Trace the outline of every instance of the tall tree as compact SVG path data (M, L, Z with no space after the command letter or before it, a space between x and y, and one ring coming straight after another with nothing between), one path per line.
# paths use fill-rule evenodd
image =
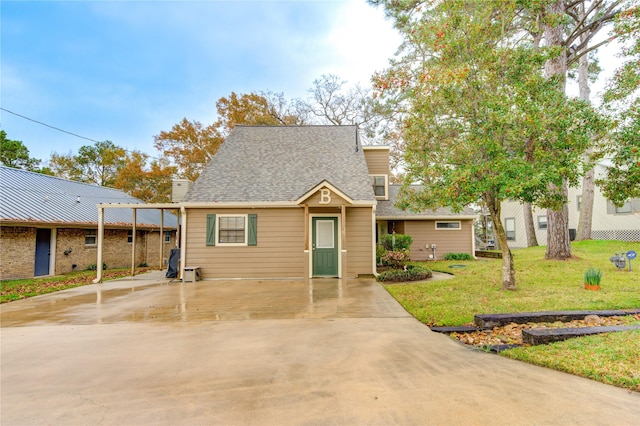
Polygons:
M333 125L355 125L359 127L361 134L367 142L373 142L381 138L384 132L393 130L388 128L388 122L380 104L376 102L371 90L358 84L347 86L347 81L343 80L338 76L333 74L328 74L314 80L312 88L308 90L309 98L297 100L297 110L310 121L315 123Z
M155 146L164 156L170 158L177 168L177 174L179 177L191 180L195 180L217 150L224 140L224 136L220 132L214 125L203 126L199 121L190 121L184 118L181 122L173 126L170 131L161 131L158 135L154 136Z
M376 86L383 96L394 98L394 103L405 107L401 131L406 145L406 179L400 199L400 207L419 210L441 206L451 206L455 211L480 200L486 205L495 227L496 238L503 252L502 285L504 289L516 289L513 259L500 218L502 200L511 199L557 206L561 198L547 194L547 185L560 183L565 172L578 174L581 153L585 146L583 132L590 127L591 111L584 104L567 100L553 81L543 78L540 71L548 55L547 49L539 50L522 45L520 14L516 0L454 0L445 2L411 3L411 7L394 1L381 1L405 38L402 56L393 61L390 69L375 78ZM414 181L423 184L418 190L410 186ZM576 129L579 119L585 127Z
M568 68L572 63L621 35L617 34L591 46L591 43L601 28L612 23L619 15L637 7L636 0L579 0L575 1L555 0L545 0L545 2L534 4L534 8L541 12L538 16L544 24L544 36L547 46L555 50L556 54L548 60L545 69L547 77L555 80L558 84L558 90L564 93L566 86L566 79ZM563 260L571 257L571 250L568 226L567 191L567 182L563 181L560 185L550 185L550 191L558 193L564 200L564 206L560 209L549 209L547 217L548 225L546 258Z
M8 139L5 131L0 129L0 164L4 165L8 167L16 168L47 174L51 174L51 171L47 168L40 168L39 165L41 160L31 157L30 157L28 148L24 145L22 141Z
M114 187L123 191L143 201L150 203L165 203L171 201L172 181L172 176L176 173L177 167L169 165L166 159L153 160L148 165L149 156L138 151L134 151L126 157L125 164L119 169L114 182Z
M156 149L171 160L177 167L177 175L182 178L195 180L223 142L225 138L236 125L297 125L305 123L302 116L286 101L281 93L266 92L261 94L253 93L239 95L233 92L227 97L222 97L216 102L217 114L217 120L212 125L204 125L197 121L189 121L186 117L169 131L162 131L154 137Z
M103 186L112 187L114 183L119 169L125 165L126 150L110 141L104 141L102 142L97 142L93 145L87 145L80 147L77 154L63 154L53 153L49 162L51 168L55 175L60 177Z
M605 93L605 104L610 113L617 121L617 127L612 136L612 143L606 152L611 160L611 165L607 170L606 176L597 182L601 186L604 194L619 207L630 198L640 198L640 42L640 2L635 2L635 8L631 8L620 14L617 18L614 29L614 34L619 34L622 45L622 56L625 60L615 74Z

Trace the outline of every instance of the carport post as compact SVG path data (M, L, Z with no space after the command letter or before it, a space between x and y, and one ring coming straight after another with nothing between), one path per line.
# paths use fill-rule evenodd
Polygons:
M160 209L160 238L159 259L159 269L163 269L163 259L164 237L164 209Z
M137 210L134 206L134 208L132 208L133 215L132 216L132 243L131 264L131 276L135 276L135 265L136 243L136 216Z
M97 258L96 269L97 275L93 282L96 283L101 283L103 275L103 267L102 269L103 261L103 246L104 224L104 209L102 206L98 206L98 222L97 245Z
M179 276L182 281L184 276L184 271L186 259L187 222L187 215L186 208L182 205L180 209L181 217L181 222L182 227L180 239L180 274Z

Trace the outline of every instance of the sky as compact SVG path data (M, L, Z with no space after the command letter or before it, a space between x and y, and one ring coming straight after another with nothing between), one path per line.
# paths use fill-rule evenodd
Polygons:
M305 98L315 79L325 74L335 74L352 85L369 86L371 75L385 68L402 40L382 11L368 5L365 0L303 1L24 1L1 0L0 5L0 84L0 106L11 113L0 109L0 129L5 131L9 139L22 141L33 156L46 162L52 153L67 154L96 141L109 140L130 150L140 150L154 156L161 156L153 146L153 137L185 118L211 125L216 119L215 101L233 92L242 93L269 91L284 94L286 99ZM87 140L48 127L31 120L91 139Z

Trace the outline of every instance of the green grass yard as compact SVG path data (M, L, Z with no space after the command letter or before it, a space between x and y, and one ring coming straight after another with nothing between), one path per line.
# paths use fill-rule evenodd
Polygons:
M564 310L588 310L640 308L640 259L632 263L633 271L620 271L608 260L614 253L632 250L640 253L640 244L617 241L583 241L572 244L574 259L563 261L544 260L545 246L514 250L517 286L517 291L505 291L501 289L501 259L481 259L473 261L441 261L421 263L433 270L456 274L452 279L419 283L386 285L387 290L402 304L404 308L422 322L429 325L460 325L472 323L474 314ZM621 332L614 335L601 335L575 339L550 345L528 347L502 352L503 355L635 390L640 392L640 332ZM604 272L600 291L584 290L583 273L590 265ZM465 265L465 268L450 268L451 265Z

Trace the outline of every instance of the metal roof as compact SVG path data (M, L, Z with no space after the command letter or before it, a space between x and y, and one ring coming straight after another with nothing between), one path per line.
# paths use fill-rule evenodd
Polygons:
M0 166L0 219L4 222L21 222L51 224L97 225L98 217L97 203L120 203L143 204L143 202L117 189L103 187L8 167ZM105 209L105 225L132 225L132 209ZM136 222L138 226L160 227L160 210L138 210ZM164 217L164 226L170 228L177 226L177 217L166 211Z
M401 219L421 219L432 218L436 219L441 218L474 218L478 216L471 208L465 207L462 212L456 213L449 207L445 207L418 212L407 211L399 209L395 205L401 186L399 185L389 185L389 200L379 200L376 209L376 218ZM411 188L419 189L420 187L416 185Z
M182 200L186 202L256 202L295 201L325 180L354 200L376 202L362 148L359 144L356 126L236 126Z

